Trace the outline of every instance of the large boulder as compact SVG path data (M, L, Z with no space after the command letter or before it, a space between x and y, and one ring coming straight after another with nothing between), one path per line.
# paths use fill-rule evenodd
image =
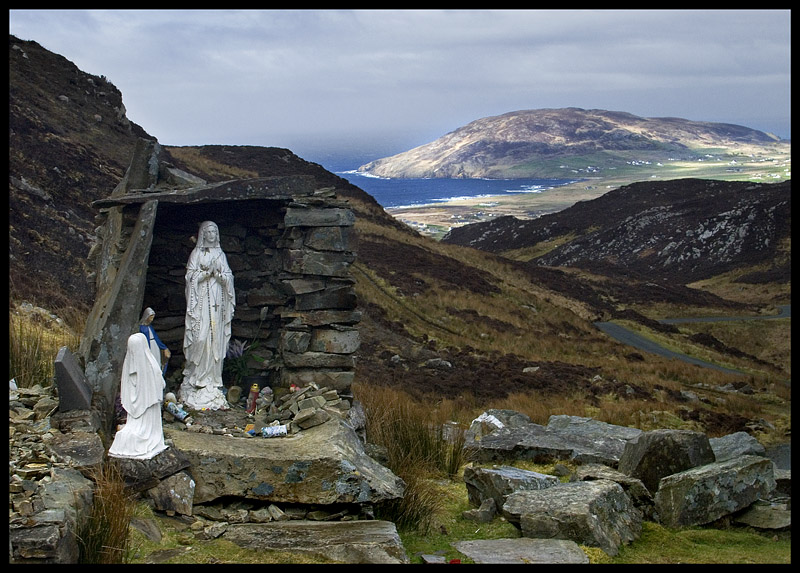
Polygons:
M602 464L586 464L578 467L570 477L570 481L574 482L581 481L590 481L602 479L613 481L619 484L631 499L633 503L642 513L644 518L653 521L658 521L655 512L653 496L639 479L629 476Z
M491 468L477 468L469 466L464 468L463 477L466 486L469 504L478 508L486 499L493 499L498 507L502 507L508 496L516 491L539 490L551 487L560 483L556 476L547 475L527 470L506 466Z
M547 426L531 423L521 416L514 417L504 410L489 410L474 421L467 435L466 447L472 460L483 462L504 461L519 459L531 460L538 463L546 463L559 460L569 460L579 463L602 463L615 468L627 442L641 434L642 430L609 424L588 418L569 416L551 416Z
M766 448L761 444L752 436L746 432L740 431L717 438L710 438L709 441L712 449L715 455L716 461L722 461L744 455L753 455L766 456Z
M260 501L317 505L338 504L372 504L401 498L405 485L401 479L367 455L353 429L338 417L334 416L325 423L293 435L273 438L249 438L190 432L165 427L165 435L190 461L189 472L196 483L193 503L200 504L230 496Z
M759 456L742 456L737 458L708 464L663 477L659 485L655 497L655 504L662 523L671 527L703 525L746 508L757 500L768 496L776 487L772 460Z
M509 495L501 511L508 521L519 527L523 537L572 540L579 544L599 547L611 556L616 555L622 545L632 542L642 533L642 515L619 484L608 480L597 480L564 484L538 491L520 491Z
M643 433L637 438L627 443L619 460L619 471L641 480L651 493L655 493L659 486L659 482L663 477L695 467L715 462L715 456L707 436L703 433L685 430L659 429Z

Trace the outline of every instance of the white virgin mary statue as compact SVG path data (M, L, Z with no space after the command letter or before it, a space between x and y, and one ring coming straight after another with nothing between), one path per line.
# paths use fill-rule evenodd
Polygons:
M150 459L169 447L164 443L161 408L165 383L160 366L151 352L145 335L138 332L128 337L127 352L123 362L120 389L121 404L127 413L127 422L116 434L108 453L109 457L139 459Z
M213 222L206 221L200 224L196 245L191 254L187 265L185 279L185 293L187 302L183 348L185 357L184 378L180 388L180 400L190 408L216 410L229 408L223 391L222 374L223 363L231 335L231 323L235 307L235 297L233 276L224 253L220 247L218 226Z

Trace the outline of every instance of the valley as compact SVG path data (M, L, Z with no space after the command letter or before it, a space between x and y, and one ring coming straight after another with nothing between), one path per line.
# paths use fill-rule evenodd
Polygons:
M791 178L791 145L785 143L766 149L756 146L743 146L738 151L708 149L703 159L659 161L656 157L633 159L624 164L617 158L598 164L598 156L574 156L562 164L559 177L582 177L581 181L539 193L501 195L490 197L457 198L446 202L406 207L388 208L386 212L425 235L439 239L451 229L472 223L488 221L501 216L509 215L521 219L530 219L562 210L578 202L597 198L612 189L638 181L693 178L735 181L780 182Z

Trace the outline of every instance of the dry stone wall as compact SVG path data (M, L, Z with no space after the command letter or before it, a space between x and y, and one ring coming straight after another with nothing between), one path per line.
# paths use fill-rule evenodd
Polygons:
M233 273L237 302L232 325L232 337L247 342L255 349L250 364L253 375L260 376L259 387L288 388L291 384L306 386L312 383L349 394L354 370L354 354L359 346L357 301L349 267L355 258L350 239L354 216L346 205L332 198L317 198L310 201L255 200L229 205L216 205L212 211L192 209L188 218L186 209L160 206L151 251L143 304L156 310L155 328L172 353L169 371L180 374L184 359L182 351L185 305L184 285L185 263L193 246L191 240L200 221L210 217L220 228L221 244Z

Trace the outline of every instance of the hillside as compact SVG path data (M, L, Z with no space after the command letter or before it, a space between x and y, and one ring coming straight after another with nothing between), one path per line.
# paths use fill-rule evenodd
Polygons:
M92 283L87 277L86 259L94 233L94 211L90 202L107 196L126 172L137 137L152 138L139 126L127 119L120 91L104 77L85 73L63 57L45 50L36 42L20 40L10 35L9 48L9 289L13 296L34 300L53 308L74 305L87 309L93 299Z
M577 267L617 275L628 273L646 276L653 281L686 284L738 269L759 265L774 280L790 282L791 181L773 184L684 179L672 181L635 183L609 192L593 200L580 202L562 211L531 220L506 217L453 229L442 240L447 243L464 245L499 253L515 252L514 258L524 258L534 264L555 267Z
M741 378L677 364L652 355L643 355L611 340L591 324L599 318L620 317L649 329L662 304L682 305L681 310L750 313L769 312L773 300L749 299L685 286L685 281L651 287L646 282L622 277L601 280L566 269L528 264L526 257L511 257L425 238L389 215L362 189L285 149L248 146L166 147L167 159L176 167L210 181L247 177L295 174L313 175L321 185L334 187L356 212L357 259L352 268L362 316L356 378L363 383L398 386L417 396L457 400L471 408L520 405L519 395L526 394L542 409L531 419L545 424L550 412L597 416L608 422L636 425L664 424L663 415L649 423L648 412L667 412L674 423L700 427L714 435L746 429L758 419L785 420L786 398L772 398L769 407L756 401L743 411L736 402L687 401L680 392L701 379L710 385L741 384ZM32 43L10 37L10 307L24 300L58 311L70 307L87 310L94 298L85 258L93 242L95 212L90 202L109 195L125 173L137 137L153 137L125 118L121 95L107 79L82 73L69 61ZM716 332L711 339L723 342L722 346L691 341L692 332L671 332L672 339L711 360L743 369L759 394L775 395L775 381L790 377L787 321L769 321L757 339L781 343L741 348L741 341ZM788 425L782 420L775 431L780 435Z
M677 118L643 118L625 112L565 108L515 111L474 121L431 142L402 153L365 164L358 169L376 176L392 178L514 178L538 177L567 178L574 176L578 164L586 175L609 175L614 171L631 170L631 165L695 160L711 153L726 152L734 156L750 154L754 150L771 150L788 145L775 136L738 125L693 121Z

